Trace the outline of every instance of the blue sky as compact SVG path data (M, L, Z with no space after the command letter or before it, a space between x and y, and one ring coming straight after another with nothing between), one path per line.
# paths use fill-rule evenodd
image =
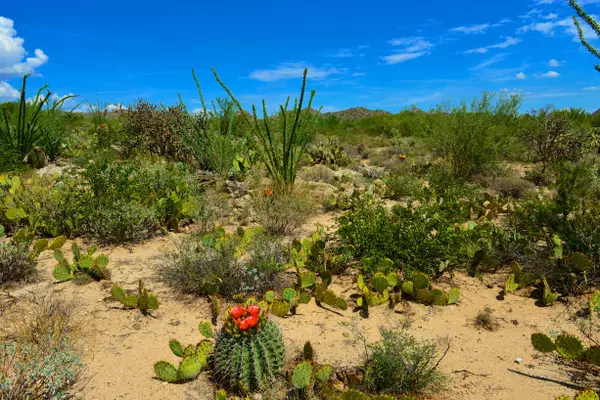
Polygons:
M600 74L593 69L594 60L581 46L570 18L574 13L565 0L460 1L434 0L418 2L386 1L318 1L288 2L282 1L176 2L130 1L103 3L61 1L59 6L51 2L5 2L0 10L0 102L15 98L23 72L34 72L28 83L31 91L46 83L60 96L72 93L79 94L81 99L128 104L141 97L167 104L175 103L179 92L191 109L197 107L198 99L190 68L195 68L208 99L224 95L209 71L212 65L246 107L264 97L272 109L290 95L297 96L303 67L309 67L309 87L317 90L316 104L329 111L358 106L396 111L413 104L425 110L443 100L458 100L479 95L483 90L518 92L525 96L524 111L550 104L560 107L582 107L591 111L600 107ZM600 0L581 0L581 4L590 14L600 15ZM586 34L593 44L600 46L600 40L588 29Z

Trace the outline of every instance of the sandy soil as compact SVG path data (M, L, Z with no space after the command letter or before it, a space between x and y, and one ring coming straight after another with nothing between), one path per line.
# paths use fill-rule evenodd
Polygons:
M439 342L442 352L449 343L449 350L439 367L450 377L449 388L438 399L545 400L574 392L565 385L569 380L563 369L547 357L536 354L529 343L532 332L555 330L576 333L577 329L569 319L564 305L558 304L553 307L538 307L533 299L512 295L503 300L497 300L505 275L485 275L485 282L459 274L451 283L461 288L462 298L458 305L443 307L429 307L413 303L403 303L394 311L384 306L372 308L370 317L366 320L351 311L336 313L318 307L313 303L300 307L298 316L282 319L273 317L283 330L289 359L295 357L307 339L313 343L318 361L340 367L360 365L364 351L363 334L370 343L379 339L379 327L398 329L406 318L412 320L411 332L417 336ZM10 292L16 296L24 296L32 290L54 291L65 299L75 301L77 318L85 324L85 360L88 366L87 383L82 392L82 399L184 399L188 390L193 389L196 398L211 398L209 386L202 381L180 385L167 384L154 379L153 364L160 359L178 361L168 349L168 339L177 338L186 344L198 342L197 322L211 318L205 299L176 297L172 290L157 281L155 271L162 253L173 246L176 235L170 234L130 248L118 247L101 251L109 256L113 280L128 289L135 289L138 279L143 279L147 287L158 295L161 305L153 317L145 317L135 310L124 310L110 299L110 282L104 282L78 286L71 283L53 284L51 276L53 261L49 253L43 254L40 264L42 282ZM476 329L472 319L486 306L491 307L501 326L494 332ZM334 281L335 289L348 297L353 290L350 277ZM312 232L315 222L331 225L331 215L321 215L301 229L302 234ZM522 357L522 364L514 361Z

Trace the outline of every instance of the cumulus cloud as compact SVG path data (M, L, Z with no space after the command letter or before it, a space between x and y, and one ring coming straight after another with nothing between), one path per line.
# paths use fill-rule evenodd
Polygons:
M330 75L339 74L343 72L342 70L332 67L326 67L322 68L314 67L308 64L295 62L293 63L282 63L271 69L262 69L251 72L249 76L250 78L264 82L272 82L281 80L302 78L305 67L308 68L308 77L314 79L323 79Z
M450 31L454 32L458 32L466 34L480 34L485 32L491 25L492 24L486 23L484 24L479 24L467 26L461 26L450 29Z
M20 92L12 87L8 82L4 82L0 81L0 100L8 101L13 100L19 98L20 94Z
M14 28L14 21L5 17L0 16L0 80L4 81L19 76L30 73L34 73L37 68L47 63L49 57L40 49L35 49L33 56L29 56L24 47L24 39L17 36L17 32Z
M555 59L551 59L548 63L549 66L552 67L560 67L563 65L560 62Z
M471 49L464 52L468 54L475 53L482 53L480 54L487 53L491 49L504 49L511 46L515 45L521 42L522 40L518 38L514 38L509 36L510 37L506 37L504 41L499 43L483 47Z
M403 47L394 53L383 57L382 58L386 64L396 64L423 56L431 53L430 49L434 47L434 45L424 37L405 37L390 40L388 43L396 47Z
M516 80L517 79L520 80L524 80L528 77L527 76L524 72L520 72L515 75Z
M560 75L558 72L554 71L548 71L548 72L541 74L536 74L536 77L541 78L556 78L560 76Z

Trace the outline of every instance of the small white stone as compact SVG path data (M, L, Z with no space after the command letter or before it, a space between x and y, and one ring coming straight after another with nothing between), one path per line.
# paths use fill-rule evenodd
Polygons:
M521 364L523 363L523 359L521 357L517 357L515 360L516 363Z

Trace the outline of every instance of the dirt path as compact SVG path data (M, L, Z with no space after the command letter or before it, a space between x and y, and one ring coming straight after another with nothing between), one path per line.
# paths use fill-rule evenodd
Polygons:
M412 303L404 303L403 313L395 312L384 306L372 308L370 318L364 319L350 310L337 314L318 307L313 303L300 307L298 315L284 319L273 317L283 330L289 358L295 356L306 340L310 340L315 348L318 361L339 367L359 365L365 347L356 332L362 332L371 343L379 338L379 327L398 328L408 316L412 321L411 332L419 337L438 341L443 350L449 339L450 349L441 363L441 369L450 376L449 390L438 399L547 400L573 391L560 384L534 378L539 377L564 382L568 380L564 372L547 357L540 357L532 350L529 337L534 331L564 330L576 334L576 328L568 319L563 305L547 308L536 307L534 300L512 295L501 301L496 299L504 276L486 275L486 283L458 274L453 283L461 288L463 296L458 305L434 308ZM172 291L156 280L155 270L160 254L171 246L175 238L172 234L129 249L120 247L104 251L109 255L113 281L133 290L139 278L144 279L146 286L158 295L161 305L154 318L141 316L136 310L123 310L109 299L110 283L92 283L83 287L68 283L57 285L51 283L52 260L50 254L43 254L40 267L45 269L42 282L19 289L12 295L23 295L31 289L53 290L63 298L75 301L77 318L86 323L86 359L89 381L83 392L84 399L183 399L187 390L194 387L199 388L196 398L207 398L210 389L201 384L172 385L153 379L153 363L161 359L177 361L168 348L168 339L177 338L186 344L200 340L197 328L198 321L210 319L209 309L205 299L175 297ZM501 326L496 332L481 331L473 326L472 319L487 305L494 309ZM334 283L335 289L349 296L353 289L349 277ZM523 358L522 364L514 362L517 357Z

